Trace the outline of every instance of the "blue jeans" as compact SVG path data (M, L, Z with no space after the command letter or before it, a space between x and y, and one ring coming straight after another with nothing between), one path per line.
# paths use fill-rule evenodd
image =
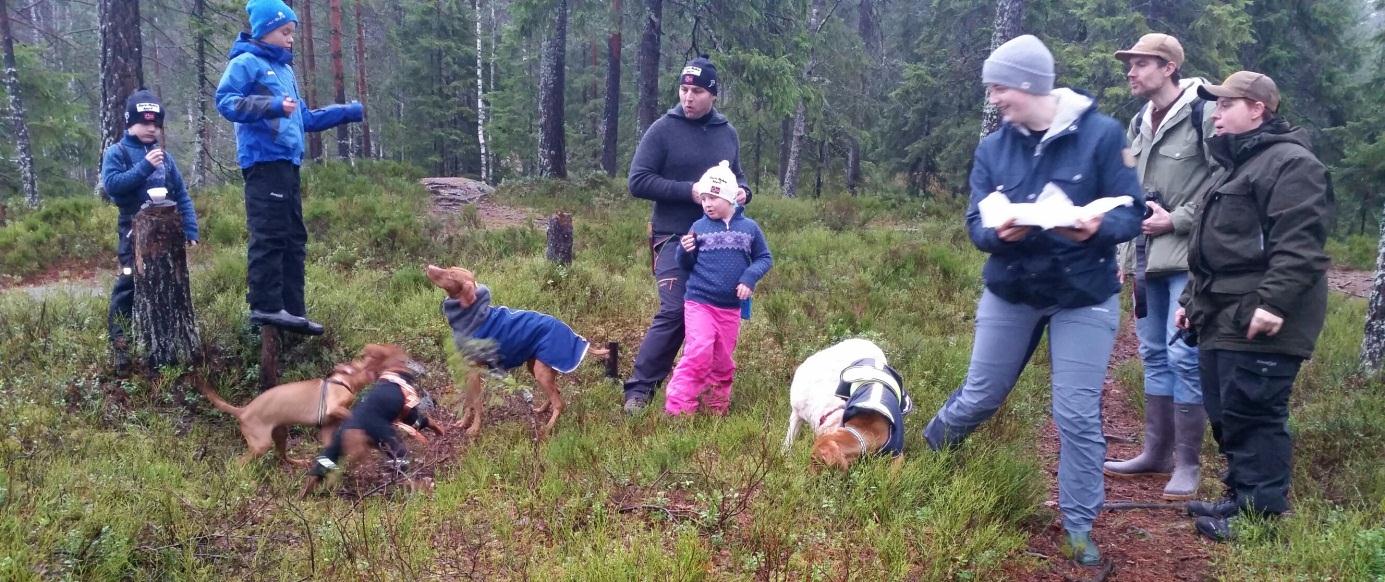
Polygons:
M1188 346L1182 341L1169 345L1169 341L1176 333L1175 314L1180 305L1176 302L1190 279L1187 271L1173 274L1150 276L1146 281L1147 317L1136 320L1136 329L1140 344L1139 349L1145 372L1144 391L1149 396L1171 396L1176 404L1201 405L1203 401L1197 348Z
M1115 294L1102 303L1080 308L1039 308L1008 302L986 290L977 308L976 333L970 365L965 383L950 396L927 427L923 436L934 450L958 443L1001 408L1034 348L1035 341L1046 326L1050 337L1052 376L1052 413L1061 440L1058 475L1059 503L1064 528L1072 533L1089 531L1104 502L1104 481L1102 470L1106 449L1101 420L1101 391L1119 320L1119 298Z

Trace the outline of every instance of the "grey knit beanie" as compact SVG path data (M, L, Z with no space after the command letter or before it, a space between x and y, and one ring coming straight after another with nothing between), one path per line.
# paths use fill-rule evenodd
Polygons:
M1022 35L1007 41L993 51L983 64L982 79L983 83L989 85L994 84L1020 90L1035 95L1048 95L1053 88L1055 77L1053 56L1044 44L1034 35Z

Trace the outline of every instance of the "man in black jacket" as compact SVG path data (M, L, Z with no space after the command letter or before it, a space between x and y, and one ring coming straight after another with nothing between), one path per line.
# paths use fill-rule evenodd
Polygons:
M1178 326L1196 330L1201 345L1200 369L1205 404L1215 439L1229 463L1225 481L1232 498L1218 503L1190 502L1188 511L1197 517L1197 532L1219 542L1233 537L1229 519L1236 515L1278 516L1288 509L1292 444L1287 428L1290 390L1303 361L1311 356L1326 317L1328 258L1324 250L1333 203L1327 169L1312 153L1306 131L1293 127L1276 115L1280 99L1274 80L1263 74L1243 71L1232 74L1222 84L1199 87L1201 98L1217 102L1213 120L1218 135L1209 142L1213 156L1226 170L1203 195L1188 254L1191 280L1180 301Z
M647 406L656 386L668 376L684 337L683 316L684 293L687 276L674 258L679 239L703 213L694 184L706 170L725 160L729 161L740 187L737 193L738 204L747 204L751 195L739 163L739 139L735 128L714 107L719 88L715 66L704 55L687 63L678 77L680 103L650 125L641 139L631 164L628 186L632 196L654 202L649 241L660 304L638 352L633 374L624 387L624 408L627 413L637 413Z

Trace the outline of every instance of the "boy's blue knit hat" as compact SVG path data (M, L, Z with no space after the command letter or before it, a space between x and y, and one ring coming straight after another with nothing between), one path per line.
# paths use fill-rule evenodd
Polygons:
M246 10L248 14L252 38L259 39L290 22L298 22L296 15L292 9L281 0L248 0Z

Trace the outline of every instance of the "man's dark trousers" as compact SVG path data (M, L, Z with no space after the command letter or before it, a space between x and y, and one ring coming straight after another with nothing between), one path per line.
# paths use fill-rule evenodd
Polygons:
M1287 494L1290 485L1292 444L1288 430L1289 400L1293 384L1303 359L1288 355L1227 350L1203 350L1200 354L1200 373L1204 390L1204 404L1219 448L1228 460L1227 487L1234 494L1241 512L1278 515L1288 510Z
M637 397L650 400L656 386L668 377L672 370L674 360L684 340L684 315L683 310L685 287L688 275L677 262L675 254L680 241L678 235L656 234L650 239L651 249L654 254L653 268L659 299L659 309L644 337L636 358L633 375L624 385L625 398Z
M307 233L304 223L299 183L299 167L288 161L257 163L244 169L246 214L249 233L248 250L248 301L252 310L274 313L282 309L293 315L306 316L304 294Z

